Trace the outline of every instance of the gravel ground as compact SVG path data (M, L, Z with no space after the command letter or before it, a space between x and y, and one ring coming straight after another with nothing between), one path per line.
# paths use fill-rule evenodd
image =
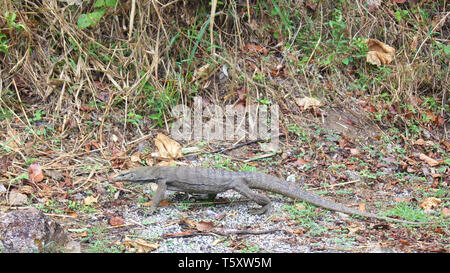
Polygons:
M352 238L345 238L345 234L339 234L330 238L330 230L323 229L325 233L314 235L310 233L306 236L301 233L297 234L293 231L302 230L302 226L290 217L282 207L289 203L289 199L271 195L273 203L273 211L270 217L262 215L255 215L249 214L249 209L259 206L252 202L239 202L223 204L207 205L196 205L184 210L175 204L158 208L156 214L146 217L141 214L147 209L137 204L123 211L123 217L126 223L136 223L141 226L132 229L133 234L148 240L158 240L160 247L152 252L165 253L202 253L267 252L271 253L280 252L298 252L302 253L307 252L385 252L389 250L381 250L377 244L370 246L365 246L363 250L354 249ZM181 218L197 223L201 221L213 222L220 231L242 230L249 231L266 231L276 229L282 230L265 234L251 235L234 234L227 237L213 234L209 235L200 235L189 237L163 238L164 235L186 232L189 228L182 224ZM324 215L313 220L317 225L334 227L341 224L348 227L348 224L343 219L349 216L326 211ZM243 197L232 191L228 191L218 195L217 199L237 200ZM174 195L167 195L167 199L174 200ZM333 218L339 220L329 220Z

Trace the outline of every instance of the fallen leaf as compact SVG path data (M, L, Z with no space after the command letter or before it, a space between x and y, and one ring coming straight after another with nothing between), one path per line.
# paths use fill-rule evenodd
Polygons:
M85 105L81 105L80 110L85 111L83 112L88 112L96 109L95 108L95 107Z
M321 106L322 104L320 101L314 98L309 97L305 97L303 98L296 98L295 101L297 105L303 108L303 110L307 110L307 109Z
M441 201L442 200L434 197L428 197L430 198L426 198L420 205L424 210L430 210L438 206L438 205Z
M447 208L443 208L441 212L444 217L446 217L450 216L450 209Z
M31 164L29 167L29 180L30 178L31 182L36 183L42 181L44 177L41 166L38 164Z
M441 142L445 146L447 150L450 150L450 141L448 140L443 139Z
M245 87L241 87L236 90L236 92L238 95L238 101L236 102L234 107L238 109L243 111L244 107L245 109L247 95L248 93L248 89Z
M413 52L415 52L417 48L418 44L418 37L416 34L414 37L413 35L413 40L410 45L410 50Z
M299 211L302 211L306 209L306 206L300 203L296 203L294 206L295 209Z
M353 224L355 225L352 225L348 227L347 228L349 232L347 235L348 236L350 235L359 233L362 229L361 226L357 225Z
M260 53L266 55L268 53L268 49L264 47L253 44L248 44L244 46L243 50L248 52L251 53Z
M112 226L121 226L125 224L125 223L122 218L118 216L114 216L109 219L109 224Z
M196 227L196 223L194 221L190 220L185 217L182 217L181 222L180 220L181 224L185 224L191 228L195 228Z
M143 240L144 239L139 239L139 238L133 241L129 237L125 237L124 241L122 243L118 243L124 245L127 251L131 252L144 253L150 252L158 248L159 248L159 244Z
M364 107L364 110L367 112L376 113L377 111L377 110L374 106L370 105L366 105L368 106Z
M7 131L7 136L8 134L9 138L8 137L5 144L2 144L8 148L15 149L17 149L20 145L21 147L21 141L19 136L14 129L12 129Z
M34 194L35 191L34 190L32 186L28 185L26 185L19 187L18 190L20 193L27 194Z
M167 206L171 205L171 202L167 199L165 199L161 201L159 205L161 207Z
M317 7L317 3L314 3L310 1L306 1L304 2L307 7L314 11L315 11Z
M301 158L297 158L297 159L294 163L293 165L296 167L300 165L308 164L306 161Z
M378 66L387 64L391 63L394 58L395 54L395 48L392 47L376 39L368 39L367 44L369 50L366 56L366 61L370 63Z
M365 209L366 204L363 202L359 203L359 205L358 210L364 212L366 211L366 207Z
M440 115L438 115L435 121L435 124L439 126L443 126L445 122L445 119Z
M283 65L279 65L274 69L270 70L270 74L274 77L284 76L285 74L285 69Z
M419 156L420 159L424 161L429 165L433 167L434 166L440 165L439 164L439 162L434 159L431 158L422 153L420 153Z
M353 155L358 155L359 154L359 150L355 148L351 148L353 149L350 149L350 153Z
M9 205L18 206L24 205L28 203L28 199L26 195L21 193L17 191L11 191L8 196L8 203Z
M84 198L84 204L88 206L89 205L94 204L92 203L97 203L98 201L98 197L91 196L87 196L89 197Z
M207 221L200 221L195 225L197 229L197 230L202 231L209 231L215 228L214 223L211 221L205 222Z
M155 146L157 147L159 155L164 158L170 159L174 159L183 157L181 145L179 143L160 133L156 136L155 142Z
M394 198L394 201L398 203L406 203L411 201L413 199L411 198Z
M411 243L403 239L399 238L398 240L403 244L407 245L411 245L409 244Z
M134 154L130 156L130 161L133 162L140 162L141 160L141 153L139 152L138 152L134 153Z
M424 140L420 138L421 139L416 140L414 143L414 145L423 145L428 146L432 146L435 144L431 141L424 141Z
M206 79L208 77L210 70L210 65L209 63L202 66L196 70L194 72L193 76L193 80L191 81L195 81L204 78L202 79Z

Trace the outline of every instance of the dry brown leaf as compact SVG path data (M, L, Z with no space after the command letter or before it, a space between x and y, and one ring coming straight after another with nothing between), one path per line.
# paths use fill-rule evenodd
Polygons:
M193 80L194 81L198 80L202 78L207 78L209 74L211 69L210 70L210 65L209 63L202 66L196 70L194 71Z
M347 228L349 232L346 236L352 235L353 234L357 234L362 230L361 226L354 224L348 227Z
M410 45L410 50L413 52L415 52L417 48L418 44L418 36L416 35L417 36L413 36L413 40Z
M296 167L300 165L308 164L309 163L304 160L305 159L300 158L296 158L298 159L295 161L293 165Z
M11 205L20 206L24 205L28 203L28 199L26 195L21 193L17 191L11 191L8 196L8 204Z
M28 185L25 185L20 187L19 186L18 191L24 194L34 194L35 191L34 190L32 186Z
M156 138L155 141L155 146L157 147L159 155L164 158L171 159L175 159L183 157L181 145L179 143L164 135L159 133Z
M406 203L411 201L413 199L411 198L394 198L394 201L398 203L404 203L402 202Z
M87 196L89 197L84 198L84 204L86 205L90 205L94 203L97 203L98 201L98 197L91 196Z
M299 211L302 211L306 209L305 205L304 205L300 203L296 203L294 206L295 209Z
M176 162L173 160L171 159L167 161L162 161L157 164L159 166L172 166L176 165Z
M320 101L314 98L309 97L305 97L303 98L296 98L295 101L298 106L303 107L303 110L307 110L307 109L321 106L322 104Z
M366 4L369 11L372 12L378 9L381 4L381 0L366 0Z
M215 228L214 223L210 221L206 222L207 221L199 221L196 225L197 230L202 231L209 231Z
M122 218L118 216L114 216L109 219L109 224L112 226L121 226L125 224L125 223Z
M136 239L137 249L137 252L140 253L146 253L154 250L158 248L159 248L159 244L143 240L144 239Z
M428 197L430 198L426 198L420 205L424 210L430 210L438 206L438 205L441 201L440 199L433 197Z
M251 53L260 53L266 55L268 53L268 49L264 47L253 44L248 44L243 47L243 50L248 52Z
M363 202L359 203L359 205L358 210L364 212L366 211L366 204Z
M122 243L118 243L124 245L127 251L132 252L142 253L146 253L154 250L158 248L159 248L159 244L143 240L144 239L137 239L133 241L133 240L128 237L126 237Z
M394 58L395 54L395 48L392 47L376 39L368 39L367 43L369 50L366 57L366 61L370 63L378 66L388 64L392 62Z
M434 159L431 158L422 153L420 153L419 156L420 159L424 161L429 165L433 167L439 165L439 162Z
M2 144L12 149L17 149L20 145L21 147L21 141L19 136L14 129L11 129L7 131L7 135L10 136L6 138L6 143Z
M450 209L447 208L443 208L441 212L444 217L446 217L450 216Z
M318 4L316 3L311 2L313 1L306 1L304 2L307 7L314 11L316 10Z
M435 144L431 141L426 141L420 138L421 139L416 140L414 143L414 145L423 145L428 146L432 146Z
M140 162L141 160L141 153L139 152L134 153L133 156L132 154L130 158L131 162Z
M30 178L31 182L35 182L34 183L42 181L44 177L41 166L38 164L31 164L29 167L29 180Z

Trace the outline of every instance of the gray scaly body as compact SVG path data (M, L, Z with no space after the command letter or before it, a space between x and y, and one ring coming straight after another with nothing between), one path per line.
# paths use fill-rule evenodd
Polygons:
M126 181L138 183L148 183L153 182L159 184L152 201L152 205L149 212L152 214L163 199L166 190L177 191L189 193L210 194L215 194L229 190L234 190L254 201L262 207L253 212L258 214L269 213L271 206L271 202L269 198L264 195L254 191L251 189L258 189L280 194L296 200L301 200L323 208L348 214L363 216L365 217L411 224L423 224L423 222L413 222L386 217L371 213L360 211L326 199L302 189L295 185L269 175L255 172L233 172L219 169L166 166L155 166L151 167L138 167L125 171L113 178L113 181Z

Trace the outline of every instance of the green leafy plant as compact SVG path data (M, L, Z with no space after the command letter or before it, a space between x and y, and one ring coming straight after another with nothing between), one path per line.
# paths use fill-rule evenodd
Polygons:
M8 54L8 48L9 48L8 44L8 40L5 38L8 37L4 34L0 33L0 51L1 51L6 54Z
M99 8L92 12L85 14L81 14L78 18L78 23L77 21L78 28L82 29L96 25L100 20L106 12L106 8L111 7L115 7L117 3L117 0L96 0L96 1L93 6L95 8Z
M5 19L7 20L7 24L8 28L12 28L13 26L16 30L20 30L22 29L26 30L26 26L22 24L18 24L15 22L16 16L17 16L15 12L11 12L7 11L3 14L5 15Z

